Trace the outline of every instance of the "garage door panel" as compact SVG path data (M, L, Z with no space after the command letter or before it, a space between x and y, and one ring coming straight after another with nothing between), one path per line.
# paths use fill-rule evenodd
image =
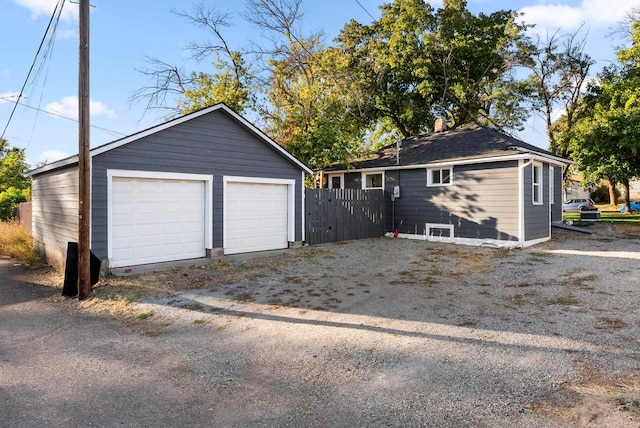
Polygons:
M288 186L284 184L246 183L229 182L226 188L227 194L225 199L227 206L225 212L225 253L227 254L288 248Z
M151 179L114 177L112 181L111 226L112 251L111 258L111 265L117 267L201 257L205 256L205 186L203 181Z

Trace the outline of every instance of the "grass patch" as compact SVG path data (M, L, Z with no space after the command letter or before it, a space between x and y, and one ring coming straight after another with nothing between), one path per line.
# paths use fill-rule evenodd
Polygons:
M618 208L618 211L601 211L601 215L600 220L601 223L618 224L628 224L633 225L640 226L640 214L634 214L620 213ZM563 220L565 221L570 220L574 222L580 222L580 212L569 212L567 213L563 213Z
M12 258L19 260L24 263L32 265L37 263L39 260L33 240L24 229L17 221L10 221L6 222L0 222L0 254Z
M532 263L537 263L548 264L550 263L548 259L553 257L553 254L537 252L529 254L527 262Z
M510 296L506 298L505 299L505 306L509 308L513 308L521 306L524 304L524 296L523 296L519 294L515 294L517 295Z
M478 272L487 271L493 269L493 265L485 261L486 255L482 253L475 253L468 252L466 253L460 252L455 256L459 259L457 266L465 269L466 270L470 269L470 270Z
M107 312L116 317L130 314L135 300L126 295L118 293L118 291L114 291L109 293L94 297L83 304L83 308L94 310L101 312Z
M628 323L620 319L616 318L600 317L602 318L598 318L600 324L594 327L597 329L602 330L615 330L622 329L628 327Z
M111 278L106 281L100 283L94 288L92 298L82 303L82 307L100 312L107 312L116 317L128 315L131 315L133 305L147 297L170 294L170 289L159 285L153 281L148 283L129 278Z
M137 315L136 318L138 320L144 320L152 317L155 315L155 311L151 310L148 310Z
M571 296L562 296L551 300L546 304L551 305L555 305L574 306L578 305L580 302L575 297Z

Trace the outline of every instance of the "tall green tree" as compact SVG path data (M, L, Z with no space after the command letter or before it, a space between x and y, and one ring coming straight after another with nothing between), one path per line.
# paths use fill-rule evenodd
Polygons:
M516 11L504 11L475 15L468 11L466 0L446 0L443 8L436 10L423 0L397 0L381 6L382 17L370 25L364 25L352 20L344 27L338 39L339 46L350 56L350 66L369 95L365 112L375 123L381 120L391 121L403 137L431 130L435 117L444 117L452 129L472 122L501 128L519 128L528 114L523 104L527 94L527 89L510 77L510 73L520 62L520 53L528 41L524 33L525 27L516 22Z
M246 19L261 30L267 41L261 48L261 55L267 57L265 67L268 72L262 79L266 94L266 102L262 104L259 110L269 133L275 140L303 162L313 168L320 168L335 162L347 163L360 153L363 138L363 128L360 115L353 113L352 106L357 104L358 91L346 66L346 58L341 50L323 45L323 33L304 33L300 30L303 17L301 10L302 0L248 0Z
M296 55L270 61L273 69L268 95L269 105L266 115L268 119L268 131L278 142L299 159L313 168L320 168L336 162L347 163L361 153L364 127L360 121L360 115L350 112L347 100L350 98L348 76L341 75L338 71L344 67L344 59L340 51L330 48L317 48L318 40L307 40L307 47L298 46Z
M30 192L31 180L23 174L29 169L26 162L24 149L13 147L9 147L8 142L4 139L0 139L0 220L7 220L13 217L18 204L27 201L30 197Z
M529 53L525 58L524 64L531 72L527 82L532 90L533 105L544 113L546 128L550 151L564 158L570 158L570 146L558 134L569 132L577 122L579 118L579 110L584 84L589 74L590 68L594 63L590 56L584 52L585 38L579 39L580 28L576 33L561 35L558 31L552 34L547 34L546 38L539 38ZM554 113L558 110L563 112L561 120L554 122Z
M586 117L568 134L569 140L573 145L573 156L588 181L594 182L600 179L608 179L622 184L625 188L625 203L629 212L629 181L640 176L640 21L636 21L632 26L632 47L617 51L619 64L604 69L599 75L598 82L590 86L589 93L584 97L588 110Z

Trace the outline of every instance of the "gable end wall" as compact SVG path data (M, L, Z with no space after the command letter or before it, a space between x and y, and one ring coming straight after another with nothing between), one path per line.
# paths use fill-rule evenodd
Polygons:
M302 211L302 175L300 169L267 144L222 111L218 110L183 123L104 153L98 155L93 158L92 180L92 214L93 218L92 249L101 258L107 257L107 169L136 170L213 175L213 248L223 247L223 176L238 176L295 179L295 214L296 218L295 237L297 241L302 240L301 215Z

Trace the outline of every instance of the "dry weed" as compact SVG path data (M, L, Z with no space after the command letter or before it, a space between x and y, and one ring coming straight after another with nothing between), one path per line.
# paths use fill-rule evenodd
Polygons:
M6 222L0 222L0 254L12 258L19 260L24 263L31 265L37 264L39 260L33 240L24 229L17 221L10 221Z

